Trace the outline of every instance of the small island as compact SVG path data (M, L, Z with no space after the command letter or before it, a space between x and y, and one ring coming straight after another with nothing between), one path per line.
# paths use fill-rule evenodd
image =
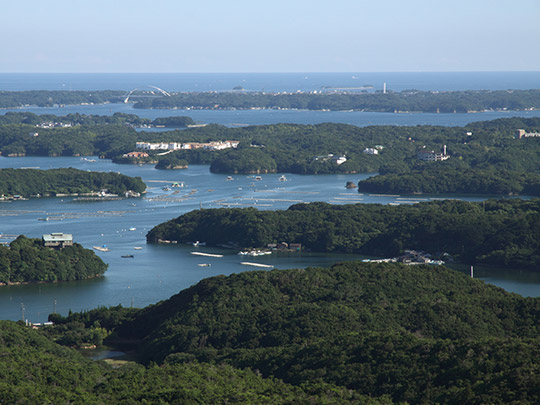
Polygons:
M114 196L124 195L129 196L138 196L145 191L146 186L140 177L135 178L113 172L89 172L70 168L45 170L33 169L0 169L0 199L16 199L28 197L61 196L99 196L103 195Z
M20 235L7 246L0 246L0 285L28 283L49 282L82 280L103 275L108 266L92 251L84 248L80 245L74 242L71 234L56 233L43 236L43 239L30 238Z

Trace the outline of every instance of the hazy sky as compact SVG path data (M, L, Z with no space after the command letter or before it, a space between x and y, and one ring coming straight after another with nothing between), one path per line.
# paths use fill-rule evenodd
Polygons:
M242 0L46 0L2 0L0 7L0 72L332 72L423 71L489 71L540 70L540 0Z

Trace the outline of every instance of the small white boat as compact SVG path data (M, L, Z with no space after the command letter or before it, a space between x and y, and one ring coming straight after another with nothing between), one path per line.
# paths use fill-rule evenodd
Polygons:
M287 179L285 175L282 175L279 179L279 181L287 181Z
M109 248L105 245L101 246L93 246L93 249L103 252L109 252Z
M168 186L165 186L161 189L164 191L169 191L172 189Z
M144 248L140 247L134 247L134 250L141 250Z
M129 227L129 231L136 231L136 228L135 227L131 227L130 229Z
M212 265L208 263L201 263L197 265L200 267L209 267Z
M229 181L231 181L235 179L231 176L227 176L226 180Z
M197 242L193 242L192 245L195 246L206 246L206 242L195 241Z
M255 181L261 181L262 179L262 177L260 176L256 176L255 179Z

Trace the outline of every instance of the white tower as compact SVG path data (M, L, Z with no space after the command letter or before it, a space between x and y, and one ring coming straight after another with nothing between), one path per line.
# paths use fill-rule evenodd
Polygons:
M384 82L383 85L383 94L386 94L386 82Z

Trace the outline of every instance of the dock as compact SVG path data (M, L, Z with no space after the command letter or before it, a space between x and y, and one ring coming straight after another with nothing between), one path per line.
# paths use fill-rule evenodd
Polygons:
M272 265L263 264L259 263L247 262L240 262L240 264L245 265L257 267L268 268L274 268L274 266Z
M192 251L194 252L189 252L193 255L209 257L213 257L220 258L224 256L220 254L213 254L201 252Z

